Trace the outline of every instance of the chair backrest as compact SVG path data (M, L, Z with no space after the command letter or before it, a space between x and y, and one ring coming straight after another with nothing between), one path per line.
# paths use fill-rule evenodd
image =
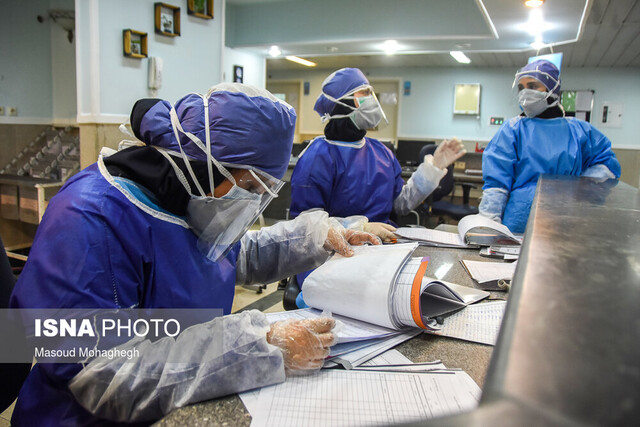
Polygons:
M441 199L445 196L451 193L454 188L453 165L450 165L447 170L447 173L441 180L438 187L434 190L430 196L432 201L437 201ZM419 162L422 163L424 156L429 154L433 155L437 147L436 145L426 145L421 149L419 157Z
M14 275L1 238L0 239L0 244L2 247L0 254L0 308L8 308L9 299L16 281L16 277Z
M31 363L0 363L0 378L2 378L2 387L0 390L0 412L4 412L17 397L20 390L31 368ZM2 240L0 237L0 308L8 308L11 294L17 278L13 274ZM2 338L12 342L10 343L3 343L3 345L13 345L12 351L25 353L29 353L26 343L25 334L21 329L21 325L17 325L7 319L3 318L0 326Z

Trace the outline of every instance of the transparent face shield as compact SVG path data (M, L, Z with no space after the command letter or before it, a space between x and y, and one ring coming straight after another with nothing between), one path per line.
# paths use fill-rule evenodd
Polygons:
M277 194L285 183L263 172L250 168L243 169L239 166L229 165L233 175L237 177L228 192L219 198L213 197L193 198L187 209L189 222L195 233L199 236L198 243L198 249L213 261L217 261L226 256L235 244L254 223Z
M181 182L191 197L187 207L187 222L198 237L198 249L211 260L216 262L225 257L246 231L253 224L282 187L284 182L248 165L238 165L218 162L211 154L209 123L208 98L211 92L205 96L199 95L203 98L205 121L205 130L206 140L204 144L199 138L183 129L173 106L170 113L173 130L180 149L180 154L193 181L197 188L199 195L194 194L188 181L180 169L170 157L176 154L163 150L159 150L172 164ZM215 189L217 185L228 186L226 193L220 197L205 193L191 168L188 157L183 150L180 140L179 133L186 135L193 143L205 152L207 158L209 189ZM227 179L221 183L214 183L213 166Z
M352 110L351 114L343 115L333 115L325 114L322 118L322 122L325 123L330 120L349 117L360 130L378 130L383 129L388 126L389 122L373 90L372 86L368 85L364 85L356 88L338 100L323 92L323 95L328 99L336 103L344 106ZM342 101L345 100L353 100L356 108ZM357 97L358 92L365 92L365 94L359 94Z
M531 74L538 74L547 77L556 83L553 88L544 92L533 89L525 88L517 92L518 102L527 117L536 117L550 107L559 106L564 116L564 109L560 103L560 99L558 95L554 93L560 82L548 73L540 70L530 70L516 73L512 86L512 88L516 87L522 77L531 77L537 79L542 85L542 81ZM551 97L554 101L550 103L547 100Z

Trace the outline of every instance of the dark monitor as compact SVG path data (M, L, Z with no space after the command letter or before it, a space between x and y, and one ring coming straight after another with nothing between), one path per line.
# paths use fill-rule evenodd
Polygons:
M384 145L391 150L391 152L395 155L396 150L394 145L392 141L388 141L382 140L380 142L384 143L382 144Z
M292 146L292 157L298 157L301 152L306 148L310 141L306 140L301 143L294 143Z
M420 152L423 146L433 144L435 144L435 141L428 141L406 140L399 140L396 152L396 157L402 166L416 166L421 162L420 156Z

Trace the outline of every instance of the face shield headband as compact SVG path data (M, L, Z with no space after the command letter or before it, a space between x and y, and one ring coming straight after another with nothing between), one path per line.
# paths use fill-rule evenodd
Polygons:
M203 100L205 127L205 144L193 134L183 129L173 105L170 114L172 127L184 162L197 188L199 195L194 194L186 178L170 156L178 154L162 149L158 149L171 163L179 179L191 197L187 207L187 222L198 237L198 248L206 257L215 262L225 257L246 231L253 224L282 187L284 183L266 173L248 165L238 165L220 162L212 156L211 149L208 101L212 91L205 96L199 95ZM206 153L210 191L213 193L216 184L213 178L213 165L232 184L231 189L224 195L219 198L205 193L190 165L189 159L184 151L180 141L180 133L184 134L199 148ZM234 170L233 174L228 169Z
M354 89L339 99L334 98L323 91L322 95L331 101L349 108L352 112L347 115L341 114L332 116L326 112L321 118L323 124L331 120L349 117L359 129L364 130L374 128L379 125L384 120L385 126L389 124L388 120L373 90L372 86L368 85L363 85ZM360 97L354 97L355 92L369 89L372 94ZM358 100L359 106L355 107L341 101L347 99Z

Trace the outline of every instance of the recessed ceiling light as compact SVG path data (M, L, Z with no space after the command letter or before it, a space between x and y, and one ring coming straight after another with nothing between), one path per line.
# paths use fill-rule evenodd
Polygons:
M278 46L273 46L272 45L268 53L271 55L269 56L275 57L279 56L282 53Z
M525 0L525 6L533 8L539 7L543 5L544 4L544 0Z
M459 51L450 51L450 55L460 63L469 64L471 61L463 52Z
M395 40L387 40L383 43L382 48L385 52L388 55L392 55L396 53L399 48L398 42Z
M286 56L285 59L305 66L312 67L316 66L317 64L311 61L295 56Z

